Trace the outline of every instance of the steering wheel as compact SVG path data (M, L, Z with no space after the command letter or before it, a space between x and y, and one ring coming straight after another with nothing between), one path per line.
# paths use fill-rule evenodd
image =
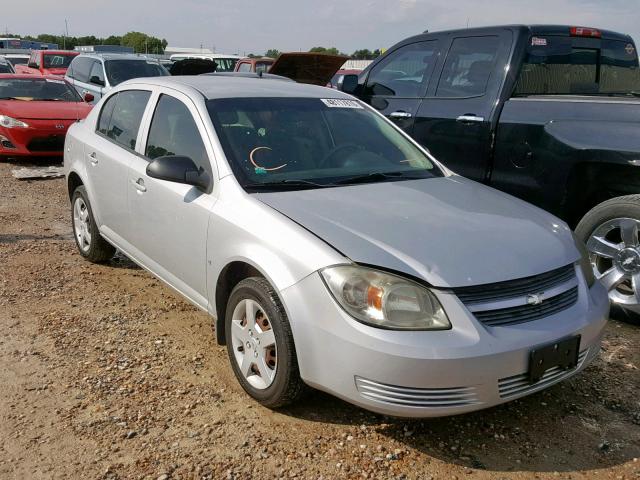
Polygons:
M342 165L336 165L335 158L338 154L351 150L356 151L361 149L361 147L354 143L344 143L336 146L329 151L320 162L320 167L323 168L337 167Z

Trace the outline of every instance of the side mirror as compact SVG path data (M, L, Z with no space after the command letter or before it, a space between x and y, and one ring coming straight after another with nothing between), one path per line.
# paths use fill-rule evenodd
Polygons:
M101 79L97 76L92 76L89 81L90 83L101 86L104 86L105 84L104 80Z
M337 84L337 89L346 93L353 94L356 90L358 86L358 76L354 74L345 74Z
M200 168L200 170L189 157L174 155L159 157L149 163L146 169L146 174L150 177L162 180L194 186L204 191L208 190L211 180L207 172Z
M83 97L84 101L87 103L91 103L93 102L95 98L93 94L89 93L85 93Z

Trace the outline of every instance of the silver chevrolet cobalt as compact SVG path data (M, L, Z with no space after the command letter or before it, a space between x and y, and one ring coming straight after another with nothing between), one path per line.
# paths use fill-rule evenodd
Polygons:
M594 279L587 255L563 222L531 205L452 173L430 156L428 152L370 107L340 92L271 77L198 76L137 79L123 83L101 100L85 121L74 125L67 135L64 160L75 237L80 255L93 262L107 262L118 249L213 317L218 342L227 346L231 366L244 391L264 405L277 408L298 400L309 385L376 412L411 418L450 415L493 406L540 390L580 372L597 355L608 312L607 292Z

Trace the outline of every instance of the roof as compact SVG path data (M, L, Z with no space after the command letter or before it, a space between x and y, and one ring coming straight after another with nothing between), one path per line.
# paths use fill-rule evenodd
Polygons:
M301 84L290 81L284 81L280 78L270 78L266 76L261 77L255 74L251 76L245 75L227 75L213 74L215 75L152 77L135 79L122 83L121 87L130 84L142 84L163 86L183 91L188 94L191 89L201 93L206 99L249 97L278 97L301 98L335 98L354 99L351 96L333 89L305 84Z
M15 73L17 74L8 73L0 74L0 78L4 79L5 78L17 79L38 80L55 80L58 82L64 81L64 77L57 75L43 75L23 74Z
M535 35L570 35L569 29L573 26L580 26L590 28L594 28L600 31L603 38L620 40L631 41L631 37L629 35L609 30L601 29L594 27L589 27L582 25L550 25L536 24L530 25L515 24L511 25L501 25L481 27L453 29L449 30L428 32L410 37L398 43L404 43L408 40L423 39L435 36L442 36L450 34L454 34L458 35L463 32L467 36L471 36L496 32L501 29L527 31Z
M124 53L104 52L83 52L78 56L85 57L96 58L106 60L136 60L157 61L156 59L146 56L142 54Z
M68 55L76 56L79 53L77 51L65 50L57 50L49 49L47 50L38 50L38 52L42 52L44 54ZM43 42L35 42L38 43L45 43Z

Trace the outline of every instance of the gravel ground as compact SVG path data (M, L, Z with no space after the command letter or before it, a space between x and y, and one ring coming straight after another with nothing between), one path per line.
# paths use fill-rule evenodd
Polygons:
M17 181L9 173L17 164L0 163L0 386L0 478L133 478L137 479L208 478L248 479L252 478L507 479L552 478L627 479L640 478L640 328L610 321L601 357L580 376L525 399L477 413L442 419L409 421L369 413L317 391L296 407L273 412L253 402L242 392L229 367L225 349L215 344L210 318L182 300L168 288L123 257L117 257L108 265L96 266L81 259L73 245L64 180Z

